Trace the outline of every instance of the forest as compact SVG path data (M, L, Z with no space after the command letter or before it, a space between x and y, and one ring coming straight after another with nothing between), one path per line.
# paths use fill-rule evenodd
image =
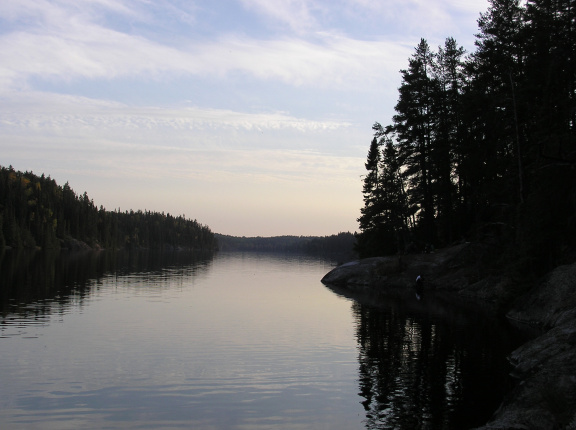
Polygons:
M212 251L216 249L217 243L214 235L208 227L182 216L146 211L107 211L101 205L99 209L85 192L78 196L67 183L63 186L58 185L53 179L44 175L38 176L31 172L20 172L13 169L0 166L0 251L7 246L12 248L71 249L93 248L118 249L179 249Z
M363 179L364 206L361 210L356 246L361 257L388 254L426 251L464 241L482 242L491 247L494 261L520 273L541 274L553 267L574 260L576 238L576 0L490 0L487 11L480 14L474 52L468 53L451 37L434 50L423 38L408 60L407 68L402 70L395 113L388 125L374 124Z
M355 236L349 232L323 237L293 236L263 237L238 237L213 233L209 228L182 216L146 211L107 211L101 205L99 209L86 193L78 196L67 183L60 187L53 179L44 175L38 176L31 172L20 172L13 169L0 166L0 252L7 246L11 248L72 249L139 249L172 250L177 249L211 251L243 251L304 253L316 255L354 257Z
M286 236L264 237L239 237L226 235L216 234L218 242L219 249L223 251L272 252L295 253L305 253L311 255L316 255L327 256L337 258L346 258L351 259L355 258L354 247L356 240L355 235L349 232L340 232L340 233L328 236L321 237L313 236Z

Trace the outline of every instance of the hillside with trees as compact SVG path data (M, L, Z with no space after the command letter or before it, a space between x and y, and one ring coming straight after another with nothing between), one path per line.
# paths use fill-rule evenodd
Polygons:
M217 247L215 237L208 227L186 217L148 211L108 211L101 206L98 208L85 192L78 196L67 183L63 186L58 185L53 179L44 175L38 176L30 172L19 172L10 167L0 167L0 247L53 249L86 247L112 249L164 249L213 250Z
M356 241L354 234L347 232L342 232L337 234L323 237L309 236L286 236L264 237L241 237L226 235L216 234L219 250L226 251L257 252L303 253L311 255L326 256L337 258L355 258L354 245Z
M469 54L451 37L435 50L422 38L401 74L402 78L394 115L389 125L373 124L374 136L369 147L363 186L364 206L361 211L357 248L362 257L424 250L446 246L463 240L481 242L493 247L491 253L495 263L503 264L519 273L538 275L560 264L574 260L576 240L576 5L573 1L527 0L491 0L487 12L480 15L475 51Z

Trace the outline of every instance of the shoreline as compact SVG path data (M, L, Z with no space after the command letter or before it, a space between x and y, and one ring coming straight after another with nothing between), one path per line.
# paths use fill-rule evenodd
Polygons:
M504 316L515 325L538 329L538 333L512 352L508 358L512 368L511 374L519 382L504 399L489 421L476 430L532 429L545 430L567 429L576 430L576 263L558 267L532 288L511 302L504 314L502 305L511 299L509 291L510 279L494 273L481 274L478 249L471 242L447 248L438 250L434 253L369 258L346 263L335 268L322 278L322 283L352 297L372 296L376 295L380 298L406 296L406 290L413 291L415 278L420 274L424 277L427 288L450 301L463 301L487 308L488 312Z

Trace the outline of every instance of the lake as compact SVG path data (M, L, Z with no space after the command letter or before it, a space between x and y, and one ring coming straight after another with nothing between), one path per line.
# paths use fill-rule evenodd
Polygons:
M510 327L472 307L449 305L431 296L416 304L395 300L355 300L322 285L319 280L336 264L329 260L300 255L222 253L212 256L177 253L102 253L53 255L6 252L0 262L0 429L241 429L462 429L479 425L488 420L511 385L506 356L521 340Z

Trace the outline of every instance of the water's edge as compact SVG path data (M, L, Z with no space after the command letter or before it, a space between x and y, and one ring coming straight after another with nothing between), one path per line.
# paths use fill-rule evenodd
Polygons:
M524 341L508 356L512 369L511 373L518 382L495 411L491 419L478 430L518 428L545 429L567 428L576 429L576 303L573 287L576 283L576 264L558 267L539 285L515 301L506 315L523 333ZM498 302L502 300L503 284L507 281L501 277L489 277L470 281L470 274L475 268L466 257L462 257L469 249L468 243L432 254L407 257L386 257L361 260L337 267L325 275L322 282L358 300L363 300L386 297L407 297L415 291L415 280L418 275L423 275L427 281L428 295L440 295L452 304L462 305L463 301L486 309L489 315L498 316Z

